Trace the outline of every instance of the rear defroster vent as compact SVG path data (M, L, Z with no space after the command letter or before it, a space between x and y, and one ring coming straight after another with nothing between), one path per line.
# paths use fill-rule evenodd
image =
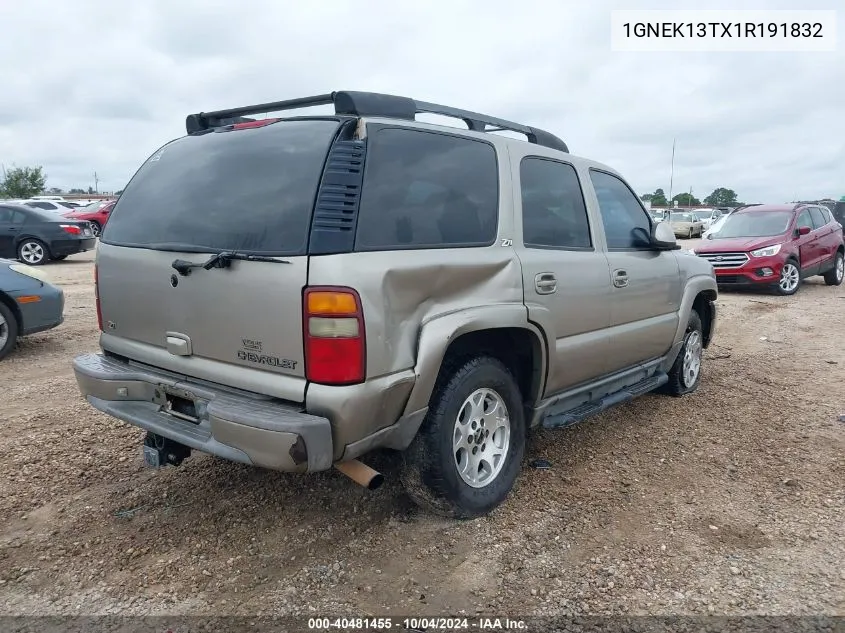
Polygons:
M348 252L353 249L355 232L362 186L366 144L362 140L339 140L334 143L328 157L319 190L313 218L309 252L313 255Z

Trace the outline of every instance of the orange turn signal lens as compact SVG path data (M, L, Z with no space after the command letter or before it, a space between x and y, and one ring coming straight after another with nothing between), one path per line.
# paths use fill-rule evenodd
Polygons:
M42 299L38 296L21 296L15 300L20 304L26 304L39 302Z
M356 314L358 310L355 297L351 293L324 291L316 291L307 293L307 311L309 314L330 315L352 315Z

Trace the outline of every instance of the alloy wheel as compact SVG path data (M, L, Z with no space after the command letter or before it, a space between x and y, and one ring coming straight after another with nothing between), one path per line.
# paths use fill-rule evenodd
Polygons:
M455 465L460 476L466 484L474 488L483 488L496 479L505 463L510 445L510 436L511 428L509 412L502 396L492 389L482 388L476 390L467 397L460 409L454 425L453 438L453 452Z
M697 330L690 332L687 338L683 360L681 378L685 387L689 388L694 385L700 372L703 347L701 333Z
M20 256L26 264L37 264L42 262L45 257L44 247L36 242L25 242L20 249Z
M787 292L791 292L796 289L800 282L800 272L793 262L787 262L782 269L779 285L782 291Z

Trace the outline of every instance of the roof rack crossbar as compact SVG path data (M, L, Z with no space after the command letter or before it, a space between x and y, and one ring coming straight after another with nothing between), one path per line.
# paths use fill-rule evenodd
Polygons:
M258 114L322 105L333 104L337 115L374 116L415 120L416 114L425 113L436 114L462 120L470 130L484 132L511 131L524 134L529 142L568 153L568 146L558 137L544 130L474 112L399 96L368 92L348 91L337 91L332 93L300 98L188 115L186 122L188 134L227 124L233 119Z

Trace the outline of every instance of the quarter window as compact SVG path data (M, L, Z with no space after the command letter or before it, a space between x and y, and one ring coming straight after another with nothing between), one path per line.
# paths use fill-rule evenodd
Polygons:
M491 245L495 239L498 225L498 170L495 149L486 142L447 134L395 128L382 128L369 135L365 173L356 237L356 250L400 250Z

